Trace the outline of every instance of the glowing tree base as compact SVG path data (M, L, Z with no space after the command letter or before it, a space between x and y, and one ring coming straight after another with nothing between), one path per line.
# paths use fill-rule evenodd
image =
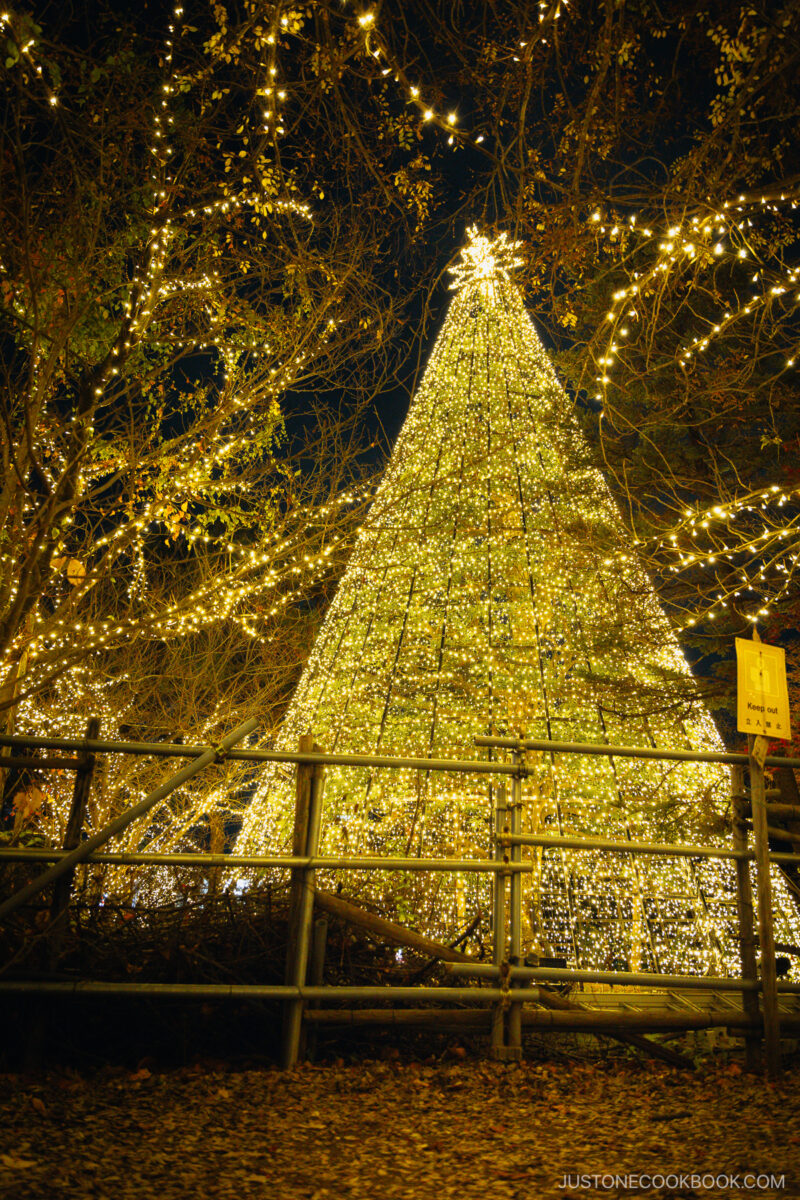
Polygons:
M294 749L299 735L309 731L327 752L471 758L475 734L498 734L573 741L696 749L720 748L719 736L696 691L687 663L645 573L626 549L618 512L509 274L515 248L502 237L492 244L472 231L453 285L456 293L371 510L288 711L277 748ZM718 973L738 969L734 872L730 864L576 851L533 851L536 870L525 880L526 942L582 966ZM534 776L524 784L523 830L624 839L730 841L719 818L729 802L729 775L725 767L639 760L540 755L529 758ZM493 797L486 776L333 768L326 771L323 850L330 853L486 856L489 852ZM348 876L347 892L377 898L386 913L443 935L465 925L479 907L489 913L489 883L484 877ZM236 849L260 852L286 847L293 813L293 770L278 767L265 773L246 814ZM800 922L777 876L777 940L800 942Z

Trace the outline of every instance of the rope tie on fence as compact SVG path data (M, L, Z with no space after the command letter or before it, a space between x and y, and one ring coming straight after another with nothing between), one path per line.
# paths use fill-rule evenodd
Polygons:
M502 993L501 1004L503 1010L506 1011L510 1008L511 1002L510 975L510 963L505 959L500 965L500 988Z

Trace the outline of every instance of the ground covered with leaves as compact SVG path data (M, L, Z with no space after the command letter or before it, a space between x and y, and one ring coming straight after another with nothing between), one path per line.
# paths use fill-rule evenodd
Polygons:
M800 1181L800 1095L791 1072L775 1085L719 1062L693 1074L650 1063L551 1061L511 1065L455 1056L457 1049L424 1062L400 1058L307 1066L285 1074L275 1069L227 1070L221 1062L173 1070L107 1068L90 1077L73 1072L0 1076L0 1195L17 1200L57 1200L75 1197L237 1200L258 1196L288 1200L393 1200L400 1197L416 1200L518 1200L571 1196L798 1196ZM613 1176L650 1175L668 1178L642 1181L626 1192ZM766 1186L768 1175L784 1176L784 1187Z

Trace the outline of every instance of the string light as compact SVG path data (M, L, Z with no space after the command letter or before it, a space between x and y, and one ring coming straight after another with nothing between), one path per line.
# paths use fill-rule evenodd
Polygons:
M36 60L35 51L39 29L26 14L15 14L14 19L9 12L1 12L0 17L0 30L7 30L9 49L13 44L18 56L18 61L23 61L32 71L35 82L43 91L50 107L55 108L59 102L58 92L46 80L42 64ZM9 56L11 66L13 64L13 54Z
M127 672L112 671L108 675L84 664L54 682L49 694L21 701L18 716L22 727L44 736L79 738L85 736L87 712L100 719L101 736L141 722L142 681ZM216 771L213 787L207 778L188 782L164 804L127 828L112 844L115 851L171 852L178 848L195 849L198 826L222 823L230 810L231 803L225 768ZM135 804L175 770L173 765L164 761L121 755L100 755L84 820L84 831L90 835L106 825L125 806ZM15 811L26 818L17 822L18 829L33 829L47 845L62 845L74 787L74 771L51 770L15 798ZM111 897L122 902L165 900L174 892L175 874L161 870L152 871L122 866L89 866L80 870L78 884L84 902L95 903ZM222 702L206 705L192 732L201 744L213 744L227 715ZM147 737L153 741L152 715L148 712ZM33 803L23 809L27 798L33 796Z
M695 689L686 660L642 568L631 551L606 482L591 462L571 408L511 279L517 247L504 236L492 242L473 228L454 273L453 300L377 494L276 740L278 750L293 749L308 730L327 752L476 759L472 736L484 733L630 745L722 749L719 736ZM562 954L580 966L716 973L739 970L734 870L727 864L548 849L537 854L525 885L527 946ZM525 830L665 841L679 824L681 840L713 841L702 820L718 818L729 802L729 774L722 766L531 755L525 788ZM323 853L488 856L492 806L485 776L326 767ZM487 883L457 872L450 882L376 872L367 880L347 881L387 912L443 935L463 926L479 906L490 912ZM284 850L291 835L294 784L292 768L277 765L263 771L236 845L245 852ZM779 936L796 937L800 922L776 874ZM604 541L614 553L599 556Z
M748 247L734 244L742 237L745 226L743 215L748 212L778 214L782 207L798 208L798 196L790 192L782 192L777 195L753 197L739 195L736 202L727 201L720 206L681 224L671 226L660 237L637 222L637 215L630 215L626 222L628 234L638 236L641 245L658 248L655 260L649 268L635 272L629 284L614 291L606 319L612 322L612 329L604 331L607 339L604 357L597 361L608 361L619 323L631 314L626 310L651 287L661 282L660 276L682 270L687 261L707 266L720 259L739 263L748 257ZM780 275L771 277L758 295L739 306L728 306L719 317L708 321L707 331L676 352L676 360L686 363L695 354L704 351L737 321L790 291L800 281L800 270L786 268ZM601 223L599 232L613 238L619 231L617 224L610 231ZM592 224L599 224L603 218L596 210L589 219ZM721 234L731 240L729 249L719 238Z
M596 335L603 347L597 356L596 399L602 403L601 420L612 401L609 388L624 385L624 377L612 374L614 367L624 370L627 345L635 341L634 332L647 329L647 296L661 296L668 278L680 283L687 269L699 274L726 261L733 267L746 266L751 254L747 239L754 222L778 216L786 209L797 210L800 197L789 189L766 193L745 194L668 225L659 235L634 215L612 222L597 210L588 218L600 236L613 238L624 225L628 238L647 254L656 251L649 266L641 267L641 254L636 256L637 269L629 274L628 283L613 292L603 326ZM667 573L677 576L698 566L716 567L710 587L703 590L681 626L686 629L736 608L752 623L789 595L798 555L796 519L772 520L754 534L752 520L736 528L735 517L754 512L752 493L728 499L726 527L703 554L679 548L686 535L696 538L704 530L698 521L668 523L662 536L650 540L646 548L667 563ZM749 282L757 290L736 303L731 297L715 316L707 318L701 331L675 351L675 364L684 371L708 353L746 321L752 322L793 294L800 280L800 270L783 265L769 265L770 254L777 255L781 244L776 243ZM795 368L797 350L784 355L783 371ZM737 565L739 584L733 587L727 566ZM719 525L718 514L711 512L706 521ZM771 585L765 587L764 573L772 575Z
M198 230L213 234L215 224L246 214L292 215L311 222L311 206L296 194L276 194L238 176L239 188L225 181L218 197L196 207L181 206L174 186L173 101L187 90L174 58L185 20L183 6L175 5L170 16L164 50L164 75L155 106L149 157L150 221L140 260L118 301L114 340L92 377L93 416L62 418L58 404L44 404L34 438L44 481L56 492L74 461L81 461L68 514L40 534L41 512L30 491L21 490L16 543L9 539L0 554L6 613L14 614L20 577L35 554L54 569L39 587L38 604L5 643L0 658L0 684L23 696L20 718L37 715L36 701L53 686L73 687L89 661L96 671L104 653L138 641L182 638L228 621L250 638L264 638L273 619L334 571L343 548L343 516L364 500L364 489L345 487L323 504L301 504L296 495L303 485L289 479L275 453L282 417L276 400L322 358L339 330L337 289L296 334L289 354L267 315L268 340L253 321L248 331L224 307L226 283L214 267L192 270L187 247ZM141 345L158 350L212 352L219 356L221 376L213 408L201 408L202 420L189 434L166 434L156 418L152 445L141 435L134 448L108 434L105 415L96 430L94 414L113 411L121 369ZM169 541L174 561L194 568L212 553L221 568L167 601L150 578L154 542ZM246 485L246 467L272 463L271 504L257 512ZM110 615L96 599L99 584L112 580L128 608ZM9 285L24 341L29 302L26 290ZM31 343L35 391L49 386L36 373L47 354ZM224 508L228 534L210 533L215 511ZM25 432L14 451L24 460ZM106 499L118 490L124 491L117 504ZM268 75L278 74L273 58Z
M452 147L469 144L479 148L485 140L484 134L474 135L457 127L459 119L457 110L452 110L445 114L439 114L436 105L423 96L419 84L411 82L405 69L392 54L385 40L381 37L375 12L369 9L357 17L357 26L362 35L365 54L382 66L381 77L390 77L400 86L408 103L417 110L423 123L437 127L447 135L447 144Z

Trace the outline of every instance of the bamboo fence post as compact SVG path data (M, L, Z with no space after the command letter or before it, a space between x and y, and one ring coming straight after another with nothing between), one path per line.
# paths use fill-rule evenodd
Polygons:
M740 956L743 979L754 979L758 976L752 890L749 860L737 857L736 864ZM733 812L733 849L746 852L748 839L747 826L745 821L744 770L740 765L732 765L731 770L731 781ZM759 1033L750 1028L745 1034L746 1065L749 1070L759 1069L761 1057ZM744 989L742 993L742 1003L745 1014L754 1019L760 1019L760 1007L757 993Z
M289 947L290 960L287 983L299 989L305 986L312 927L315 884L315 868L311 866L301 868L300 889L296 897L296 906L293 927L295 938ZM321 826L324 767L320 764L311 765L308 777L301 782L299 763L298 768L298 822L302 829L304 808L305 810L305 844L299 853L311 858L317 856ZM294 1067L299 1058L304 1001L300 995L287 1001L284 1013L282 1063L285 1070ZM300 802L301 794L308 797L308 803Z
M313 935L309 967L309 982L311 986L322 986L324 978L324 966L326 954L328 927L328 918L324 916L314 920ZM303 1028L304 1037L301 1041L304 1058L313 1061L316 1053L317 1043L317 1025ZM320 1008L320 1000L311 1000L306 1008L315 1010Z
M493 957L494 965L501 969L506 960L506 875L498 870L494 877L492 926L493 932ZM508 847L503 846L500 840L503 834L509 832L507 825L507 805L505 784L501 783L496 789L495 834L495 856L498 861L508 862ZM501 1000L493 1007L491 1030L491 1053L494 1058L503 1058L505 1054L505 1003Z
M511 874L510 885L510 941L509 962L514 966L524 965L522 961L522 939L521 932L522 910L522 882L520 873L516 871ZM508 1038L507 1057L520 1059L522 1055L522 1000L511 1002L508 1014ZM512 836L519 836L521 829L522 777L514 777L512 781L512 800L510 812L510 827ZM521 844L512 842L510 857L513 864L521 860ZM520 764L520 756L515 755L515 761ZM512 995L519 990L519 986L512 990Z
M307 843L310 799L312 785L313 765L298 762L296 769L295 804L292 848L292 857L300 857L304 855ZM303 867L293 867L290 872L290 879L285 982L290 984L294 968L295 950L297 939L297 918L302 894L304 871ZM311 753L314 744L312 734L302 734L298 741L298 753Z
M762 999L764 1028L765 1063L768 1076L774 1078L780 1073L780 1034L777 995L777 985L772 910L772 902L764 775L762 766L754 754L755 737L749 735L750 787L757 873L757 895L761 958Z
M62 848L66 851L74 850L80 843L96 760L96 756L90 751L82 751L79 756L79 765L77 769L71 804ZM55 881L50 911L50 926L48 932L49 950L52 968L59 953L66 934L66 920L75 872L75 866ZM86 739L96 739L100 734L100 718L92 717L88 722L85 735Z
M75 867L58 878L54 885L49 915L44 958L47 971L53 972L57 966L68 929L68 911L75 871ZM95 754L85 750L79 754L71 804L62 849L68 852L77 847L80 841L95 763ZM40 1069L47 1039L49 1008L46 998L36 996L31 999L25 1057L26 1069ZM89 718L85 738L95 738L99 735L100 723L99 718Z

